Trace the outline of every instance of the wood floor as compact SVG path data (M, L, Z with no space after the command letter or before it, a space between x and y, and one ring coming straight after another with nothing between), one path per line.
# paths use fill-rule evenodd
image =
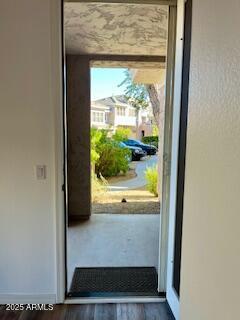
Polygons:
M174 320L174 318L167 304L168 303L150 303L146 304L112 304L68 305L55 305L53 311L6 311L4 306L0 306L0 319L3 320L16 320L14 319L23 320L60 320Z

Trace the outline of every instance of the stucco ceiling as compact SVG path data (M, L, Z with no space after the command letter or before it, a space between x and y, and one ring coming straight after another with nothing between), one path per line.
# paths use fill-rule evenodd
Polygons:
M67 2L64 6L65 42L67 52L73 54L112 54L121 55L125 54L130 55L166 55L167 29L168 11L166 6L134 4L125 4L113 3L109 4L97 3L76 3Z
M142 69L133 69L131 70L132 74L132 78L134 83L141 84L157 84L164 85L165 81L165 69L161 69L157 68L153 69L151 68L147 69L146 68Z

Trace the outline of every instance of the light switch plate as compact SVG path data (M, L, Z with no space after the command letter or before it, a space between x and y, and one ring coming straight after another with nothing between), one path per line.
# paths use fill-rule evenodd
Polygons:
M46 179L46 165L36 165L36 176L37 180L42 180Z

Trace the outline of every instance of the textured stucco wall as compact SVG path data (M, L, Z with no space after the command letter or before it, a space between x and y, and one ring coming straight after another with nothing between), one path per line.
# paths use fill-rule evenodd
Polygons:
M67 77L67 169L68 191L68 209L69 219L76 220L88 218L91 212L90 158L90 83L90 74L89 61L87 58L76 55L67 55L66 63Z
M239 0L224 1L214 0L193 0L192 50L191 55L189 121L187 139L186 170L186 179L184 203L183 242L181 281L181 300L180 307L182 320L214 320L239 319L240 257L240 145L239 141L240 133L240 93L239 89L240 79L240 40L239 36L240 22L239 16L240 8Z

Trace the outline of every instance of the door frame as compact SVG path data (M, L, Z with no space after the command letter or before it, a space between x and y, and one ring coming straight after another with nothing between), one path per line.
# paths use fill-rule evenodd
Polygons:
M158 292L166 292L167 268L168 237L169 215L169 198L170 184L171 162L172 131L173 107L174 78L175 64L175 55L176 33L177 6L169 6L168 40L167 51L166 71L165 88L165 100L163 133L163 139L164 139L161 150L162 154L163 154L160 168L162 168L161 178L162 178L160 191L161 197L159 244L159 259L158 272L159 276L158 283Z
M156 298L144 297L135 297L110 299L80 298L74 298L65 300L66 294L66 239L65 235L66 221L66 193L64 185L66 185L65 150L65 133L64 128L66 124L66 119L65 115L66 107L66 99L65 78L66 80L65 66L63 22L63 0L53 0L51 3L51 25L52 69L52 83L53 101L55 121L55 186L55 236L55 263L56 303L87 303L132 302L146 302L157 301ZM183 30L183 23L178 18L177 25L176 57L175 62L175 83L180 80L182 72L181 68L182 62L182 54L181 54ZM175 135L179 133L179 113L175 110L179 109L181 89L174 87L174 104L175 119L173 131ZM177 10L178 16L183 14L183 6L184 0L178 0ZM171 186L171 192L176 193L176 184ZM168 246L171 246L172 233L168 238ZM131 0L118 2L131 3ZM172 299L167 293L167 299ZM174 169L173 162L170 166ZM169 225L173 222L169 219ZM163 298L157 298L160 302ZM173 182L172 176L170 181ZM176 156L174 160L176 163ZM162 2L156 0L156 2Z
M101 68L101 62L103 62L103 68L110 67L112 68L120 66L126 68L136 68L142 64L140 63L145 63L150 65L158 63L160 65L167 62L164 56L151 56L129 55L95 55L82 55L78 58L82 60L82 63L86 63L87 67L86 69L89 75L92 67L96 66ZM164 300L165 298L166 287L162 288L158 286L158 290L160 294L159 297L136 296L115 298L81 298L83 297L76 298L68 297L67 290L65 294L68 304L70 300L75 301L75 303L86 303L86 301L98 301L99 303L111 301L144 302L159 302ZM158 273L158 283L162 283L166 282L166 274ZM68 286L67 271L67 259L66 257L65 288L69 287ZM67 164L66 162L65 167L66 181L67 179ZM80 67L80 63L76 63L75 71L77 67L81 71ZM67 239L67 226L65 229L65 239ZM67 247L65 247L65 256L67 256ZM66 206L66 215L68 220L68 215L67 213L68 209ZM73 55L75 62L78 56ZM67 114L65 104L65 119ZM89 193L89 202L91 201L91 197ZM166 255L163 260L166 262ZM160 216L160 224L161 222L161 214ZM64 122L67 123L67 118ZM131 67L128 67L130 63ZM88 104L90 104L90 99ZM66 60L68 61L68 57ZM90 82L89 87L90 89ZM90 122L89 127L90 129ZM90 169L90 162L89 167ZM67 194L67 187L66 192ZM67 141L67 139L64 140Z
M182 87L182 71L183 49L184 16L184 8L185 0L179 0L177 8L177 32L176 39L175 62L175 70L174 93L173 111L172 134L171 164L170 190L169 211L168 241L167 266L167 275L166 294L167 300L174 315L177 320L179 317L179 300L177 295L172 286L173 264L174 241L175 237L175 221L177 189L178 154L180 122L181 99Z
M174 93L173 127L172 138L172 152L171 175L170 198L168 244L167 273L167 288L166 295L169 305L172 310L176 320L180 317L179 307L180 303L180 281L181 261L182 239L182 226L183 216L184 194L185 170L186 143L187 135L188 104L189 86L190 57L191 51L192 8L192 0L179 0L178 4L177 25L176 56L175 84Z
M184 202L185 169L186 150L187 134L188 110L189 82L190 61L191 47L191 36L192 14L192 0L187 0L185 3L184 35L183 44L183 51L182 74L181 106L180 117L179 143L178 150L178 164L177 187L176 210L175 240L174 249L174 259L175 267L174 265L173 284L176 292L180 297L180 281L181 259L182 237L183 210Z

